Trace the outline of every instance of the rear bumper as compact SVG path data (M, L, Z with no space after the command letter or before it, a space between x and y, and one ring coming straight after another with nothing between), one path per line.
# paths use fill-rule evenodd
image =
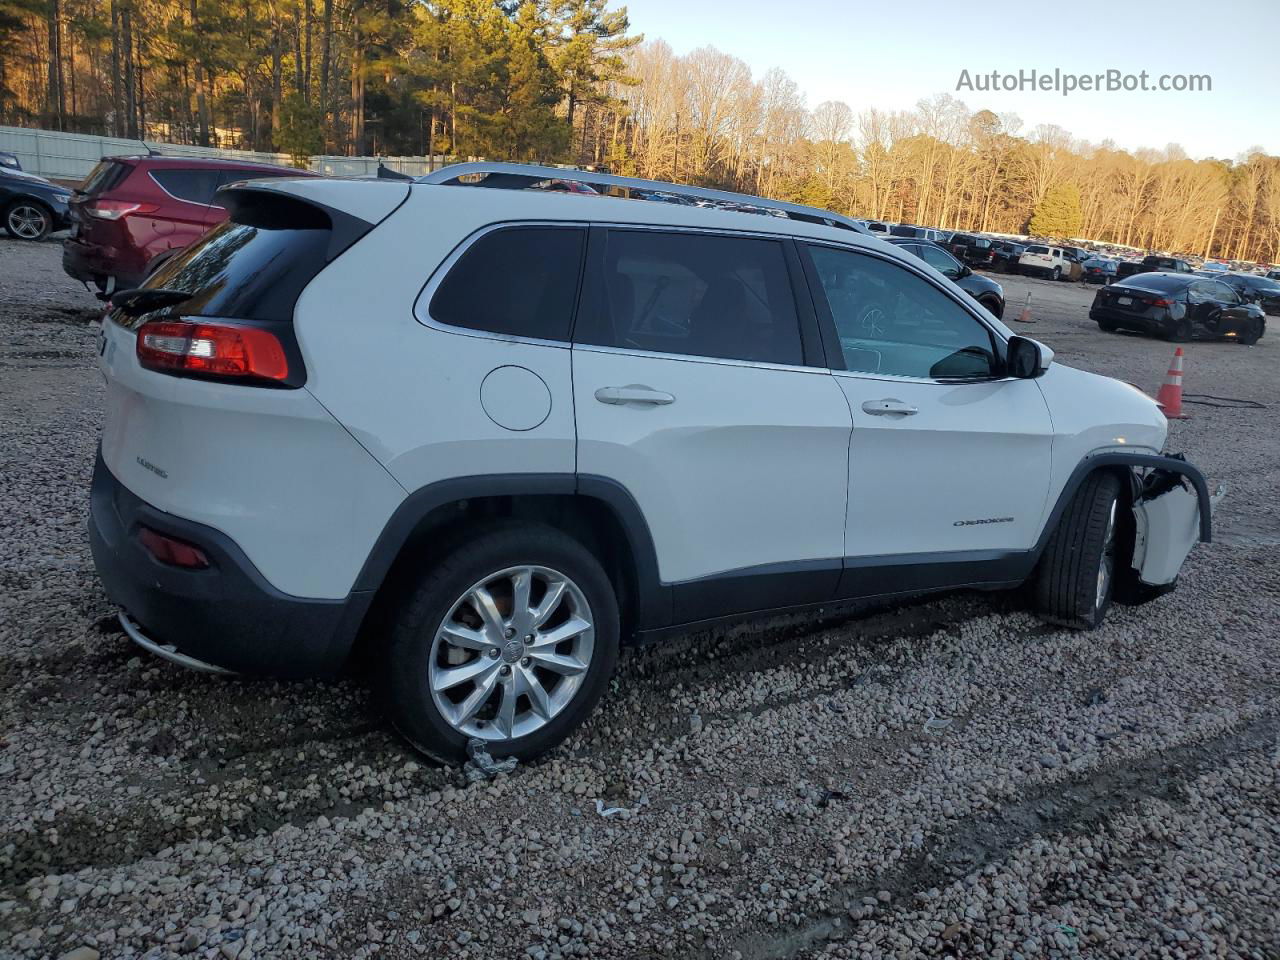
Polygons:
M95 565L109 598L127 613L126 629L141 645L170 660L195 660L202 666L240 673L296 678L334 675L343 667L373 594L358 590L342 600L303 599L282 593L269 584L230 538L215 529L166 514L137 497L114 477L99 454L92 481L89 535ZM136 539L141 525L197 545L208 555L210 567L198 571L161 564Z
M1163 322L1163 318L1157 319L1140 314L1135 314L1106 307L1095 307L1090 308L1089 316L1093 321L1105 320L1114 324L1119 327L1153 333L1163 333L1165 329Z
M83 242L73 238L66 238L62 245L62 263L64 272L76 280L87 283L103 280L112 276L116 277L116 289L128 289L137 286L144 278L142 268L123 257L115 255L111 249Z

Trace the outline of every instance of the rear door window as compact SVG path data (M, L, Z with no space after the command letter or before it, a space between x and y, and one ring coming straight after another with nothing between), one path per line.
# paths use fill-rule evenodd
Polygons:
M150 174L166 193L175 198L186 202L204 205L212 203L215 190L219 185L219 171L212 169L155 169Z
M609 230L604 253L604 269L595 298L600 307L584 311L574 342L632 350L798 366L803 362L799 322L783 245L776 240L713 234L619 230Z
M1037 245L1031 245L1026 248L1025 252L1029 254L1046 255L1049 253L1048 247Z

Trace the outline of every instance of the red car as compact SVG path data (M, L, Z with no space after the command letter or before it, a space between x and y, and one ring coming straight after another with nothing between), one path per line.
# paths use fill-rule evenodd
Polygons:
M215 192L223 185L237 181L275 177L315 176L309 172L277 166L236 161L179 157L135 156L104 158L85 179L69 201L71 227L69 237L63 243L63 269L69 276L95 287L104 298L115 290L135 287L161 263L227 217L227 211L216 203Z

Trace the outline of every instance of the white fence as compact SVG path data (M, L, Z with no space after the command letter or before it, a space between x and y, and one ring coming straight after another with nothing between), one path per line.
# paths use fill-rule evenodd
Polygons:
M24 170L40 176L71 181L82 180L100 159L107 156L136 155L153 150L161 155L234 159L290 166L291 159L285 154L203 147L5 126L0 126L0 151L16 154ZM362 176L374 174L379 163L389 168L411 176L421 176L431 171L428 157L354 157L319 156L310 158L309 169L331 176ZM435 168L445 165L452 158L436 157Z

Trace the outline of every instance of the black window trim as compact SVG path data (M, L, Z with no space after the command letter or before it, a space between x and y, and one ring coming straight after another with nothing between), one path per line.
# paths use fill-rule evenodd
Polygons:
M428 328L453 335L566 349L572 347L572 335L582 300L584 269L589 257L590 223L583 221L553 220L518 220L494 222L478 228L457 244L429 276L415 300L412 310L415 321ZM451 325L437 319L430 314L430 304L436 292L453 268L474 245L489 234L503 229L537 229L560 228L584 231L583 253L580 259L574 303L568 334L565 340L545 339Z
M1007 336L989 322L965 299L943 286L906 259L887 255L877 250L815 238L796 238L800 255L813 300L827 357L840 364L829 363L828 368L834 375L896 382L953 385L989 383L1013 379L1007 372ZM809 251L809 246L821 246L875 258L906 270L951 300L988 332L991 337L998 369L992 376L977 378L939 378L915 377L848 370L831 310L825 292Z
M779 243L783 251L800 335L802 363L793 364L664 352L586 343L577 341L577 311L575 315L572 343L574 350L666 360L757 368L796 372L828 374L829 369L824 342L811 291L803 276L803 270L793 234L694 226L645 223L596 221L591 223L586 262L594 277L603 277L606 233L613 231L695 234L742 239L760 239ZM579 311L590 306L592 291L584 273L584 281L580 284Z

